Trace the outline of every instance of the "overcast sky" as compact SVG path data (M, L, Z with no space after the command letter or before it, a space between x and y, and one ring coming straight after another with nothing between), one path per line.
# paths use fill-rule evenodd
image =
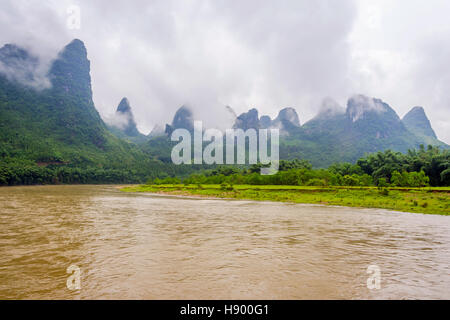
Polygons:
M148 133L154 125L169 122L178 107L186 103L194 107L198 119L220 119L221 106L230 104L238 114L254 107L273 118L282 107L295 107L303 124L318 112L324 98L331 97L344 107L348 96L359 93L380 98L392 106L401 117L414 106L420 105L424 107L439 138L450 144L450 0L319 0L267 1L196 0L75 1L58 0L50 1L1 0L0 15L0 43L15 43L27 47L47 61L55 56L60 49L75 37L85 42L91 64L92 85L96 107L105 119L113 113L122 97L128 96L141 132ZM67 10L74 5L80 7L80 29L69 29L72 16Z

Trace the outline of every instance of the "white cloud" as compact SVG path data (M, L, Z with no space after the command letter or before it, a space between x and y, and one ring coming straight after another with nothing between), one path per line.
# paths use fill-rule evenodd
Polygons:
M355 92L362 92L369 95L381 98L388 103L402 116L415 106L423 106L439 138L450 144L450 130L448 130L450 119L450 98L447 92L450 85L450 68L448 62L448 57L450 53L450 44L447 40L450 36L450 23L447 17L450 7L450 2L443 0L422 1L360 0L358 4L358 16L350 37L352 51L350 72Z

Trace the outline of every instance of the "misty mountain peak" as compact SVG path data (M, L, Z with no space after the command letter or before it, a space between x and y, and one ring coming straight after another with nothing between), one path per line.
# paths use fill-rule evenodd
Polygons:
M272 123L270 116L266 115L264 115L260 117L260 126L262 129L266 129L270 127Z
M80 72L86 73L90 73L90 62L87 57L87 50L84 44L81 40L74 39L61 50L56 61L62 62L72 67L71 69L78 68Z
M416 106L412 108L409 113L413 112L417 112L422 113L425 115L425 111L423 107L421 106Z
M87 60L87 50L85 46L84 42L78 39L75 39L65 46L62 52L63 55L69 53L75 53L79 54L81 58L86 58Z
M157 137L162 136L164 136L165 132L165 130L161 125L157 124L156 124L148 135L149 138Z
M249 110L249 111L238 116L234 125L234 128L237 128L245 130L252 128L255 129L259 129L260 127L259 121L258 110L254 108L253 108Z
M116 111L116 112L125 113L131 113L131 108L130 106L129 101L125 96L120 102Z
M288 107L283 109L282 109L279 113L277 117L274 121L275 123L280 122L285 123L283 122L287 122L295 126L300 127L300 123L298 115L295 109L293 108Z
M280 134L284 136L288 136L293 130L300 127L300 123L298 115L294 108L288 108L290 107L280 110L278 115L276 119L272 121L271 126L271 127L276 128L280 130Z
M115 126L128 136L131 137L136 137L140 134L137 128L137 125L134 118L130 104L127 98L125 96L120 102L117 108L115 116L113 125Z
M354 122L364 118L369 114L380 114L389 112L390 113L394 113L397 118L399 118L392 109L385 103L381 99L372 98L362 95L355 95L348 100L346 113L349 118Z
M367 97L362 95L354 96L349 99L346 114L347 121L351 122L351 129L355 135L355 137L373 139L371 143L374 144L378 143L378 140L395 139L402 136L408 136L408 131L395 111L386 103L379 99Z
M194 127L193 126L194 119L193 117L193 113L190 107L186 105L184 105L178 109L174 116L171 126L172 130L178 129L179 128L183 128L192 131Z
M82 98L86 102L93 106L90 71L90 62L87 58L87 52L83 42L77 39L75 39L63 48L58 57L52 64L49 74L54 89L58 91L67 93Z
M407 128L414 133L423 135L428 137L437 138L437 137L425 112L424 107L416 106L409 111L403 118L402 121Z

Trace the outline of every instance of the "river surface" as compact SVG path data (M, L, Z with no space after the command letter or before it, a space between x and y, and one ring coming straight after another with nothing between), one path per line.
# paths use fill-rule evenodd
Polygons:
M115 186L34 186L0 188L0 299L450 299L450 217L395 212L383 210L247 201L182 198L139 193L123 193ZM80 269L80 290L69 290L66 279L77 274L66 273L69 266ZM367 273L368 268L380 273ZM71 289L76 282L68 281ZM379 289L375 288L379 278Z

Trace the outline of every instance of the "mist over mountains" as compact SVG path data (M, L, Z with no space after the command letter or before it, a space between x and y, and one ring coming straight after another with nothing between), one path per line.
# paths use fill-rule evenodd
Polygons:
M438 140L422 107L414 107L402 120L388 104L377 98L372 98L362 95L356 95L348 99L345 110L330 99L326 100L322 109L314 118L301 125L298 114L294 108L287 108L281 109L277 117L273 120L268 116L264 115L260 116L256 107L236 117L233 127L245 130L250 129L262 129L275 128L280 130L281 139L280 148L280 156L284 159L306 159L310 161L316 166L325 167L337 162L353 162L366 154L389 149L396 151L405 152L410 149L417 148L421 145L431 145L448 148L448 145ZM160 132L159 136L166 137L175 129L180 128L192 130L194 118L188 107L184 106L177 111L171 124L167 124L168 129L164 134Z
M37 58L25 50L14 45L6 45L0 49L0 151L3 159L23 158L36 163L58 162L82 165L123 166L134 166L145 159L157 162L169 162L168 156L172 145L169 140L170 133L177 128L193 130L193 120L205 120L204 127L208 127L208 118L216 114L218 118L213 121L221 131L227 128L255 129L278 128L281 134L280 155L283 159L308 159L315 167L323 167L339 161L354 162L366 153L390 149L403 152L427 144L448 148L446 144L438 140L423 107L414 107L402 120L387 103L379 99L360 95L350 97L345 108L327 98L317 116L303 124L301 111L292 107L282 108L274 119L260 114L257 108L252 108L247 112L237 115L230 106L215 107L210 114L202 115L195 114L192 107L187 104L180 107L169 124L159 123L147 137L139 132L133 112L133 103L125 97L119 102L114 115L105 122L100 116L93 102L90 72L90 62L87 58L87 51L83 42L75 39L64 48L44 74Z

